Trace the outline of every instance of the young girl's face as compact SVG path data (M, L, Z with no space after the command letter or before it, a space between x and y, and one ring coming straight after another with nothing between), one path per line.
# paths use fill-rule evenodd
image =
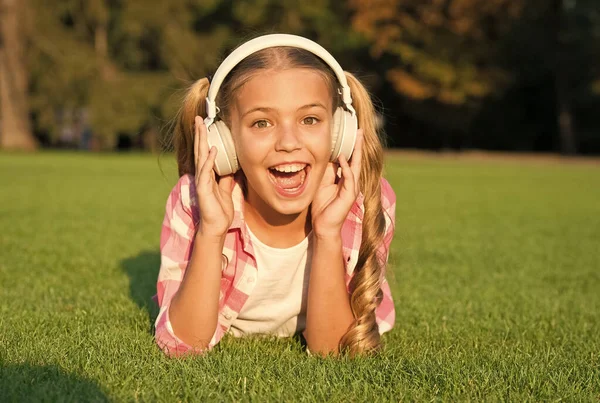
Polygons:
M273 219L280 215L298 214L307 210L317 191L329 161L331 149L332 95L323 75L309 69L294 68L282 70L264 70L255 75L239 89L231 110L231 128L240 165L247 179L248 191L248 201L254 208Z

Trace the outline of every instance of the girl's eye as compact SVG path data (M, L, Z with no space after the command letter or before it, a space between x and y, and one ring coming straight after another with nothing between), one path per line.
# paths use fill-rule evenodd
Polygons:
M307 117L303 119L303 124L308 125L314 125L318 123L319 121L319 119L315 117Z
M266 120L259 120L255 122L254 122L252 126L261 129L266 128L270 126L270 123Z

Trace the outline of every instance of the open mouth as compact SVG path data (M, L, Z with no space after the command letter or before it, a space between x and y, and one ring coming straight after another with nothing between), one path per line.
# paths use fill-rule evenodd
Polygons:
M310 170L310 165L303 163L292 163L288 164L282 164L269 168L269 176L277 191L281 194L287 196L296 196L300 194L304 188L308 174Z

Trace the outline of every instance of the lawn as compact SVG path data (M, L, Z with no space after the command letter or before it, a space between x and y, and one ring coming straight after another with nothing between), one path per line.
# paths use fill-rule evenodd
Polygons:
M389 271L397 312L396 328L385 336L385 349L377 358L325 359L307 356L297 340L226 339L209 354L191 359L168 359L156 348L150 327L156 310L151 301L159 265L158 239L167 195L177 179L174 158L143 155L92 155L64 153L44 153L35 155L0 154L0 401L91 401L272 400L338 401L421 400L572 400L596 401L600 400L600 166L557 162L505 161L395 156L387 157L387 175L397 195L397 224Z

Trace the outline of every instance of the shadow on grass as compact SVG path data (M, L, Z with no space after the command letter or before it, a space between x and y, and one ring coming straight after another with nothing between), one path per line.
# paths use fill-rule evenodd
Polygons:
M130 297L139 307L147 311L152 331L154 322L158 313L158 304L151 299L156 293L156 286L160 265L160 253L152 251L144 251L136 256L127 258L121 261L121 266L123 270L129 278L130 288Z
M0 365L0 401L6 402L43 401L54 402L58 401L75 402L105 402L109 400L98 384L91 380L72 374L68 373L56 366L38 366L26 363L15 365Z

